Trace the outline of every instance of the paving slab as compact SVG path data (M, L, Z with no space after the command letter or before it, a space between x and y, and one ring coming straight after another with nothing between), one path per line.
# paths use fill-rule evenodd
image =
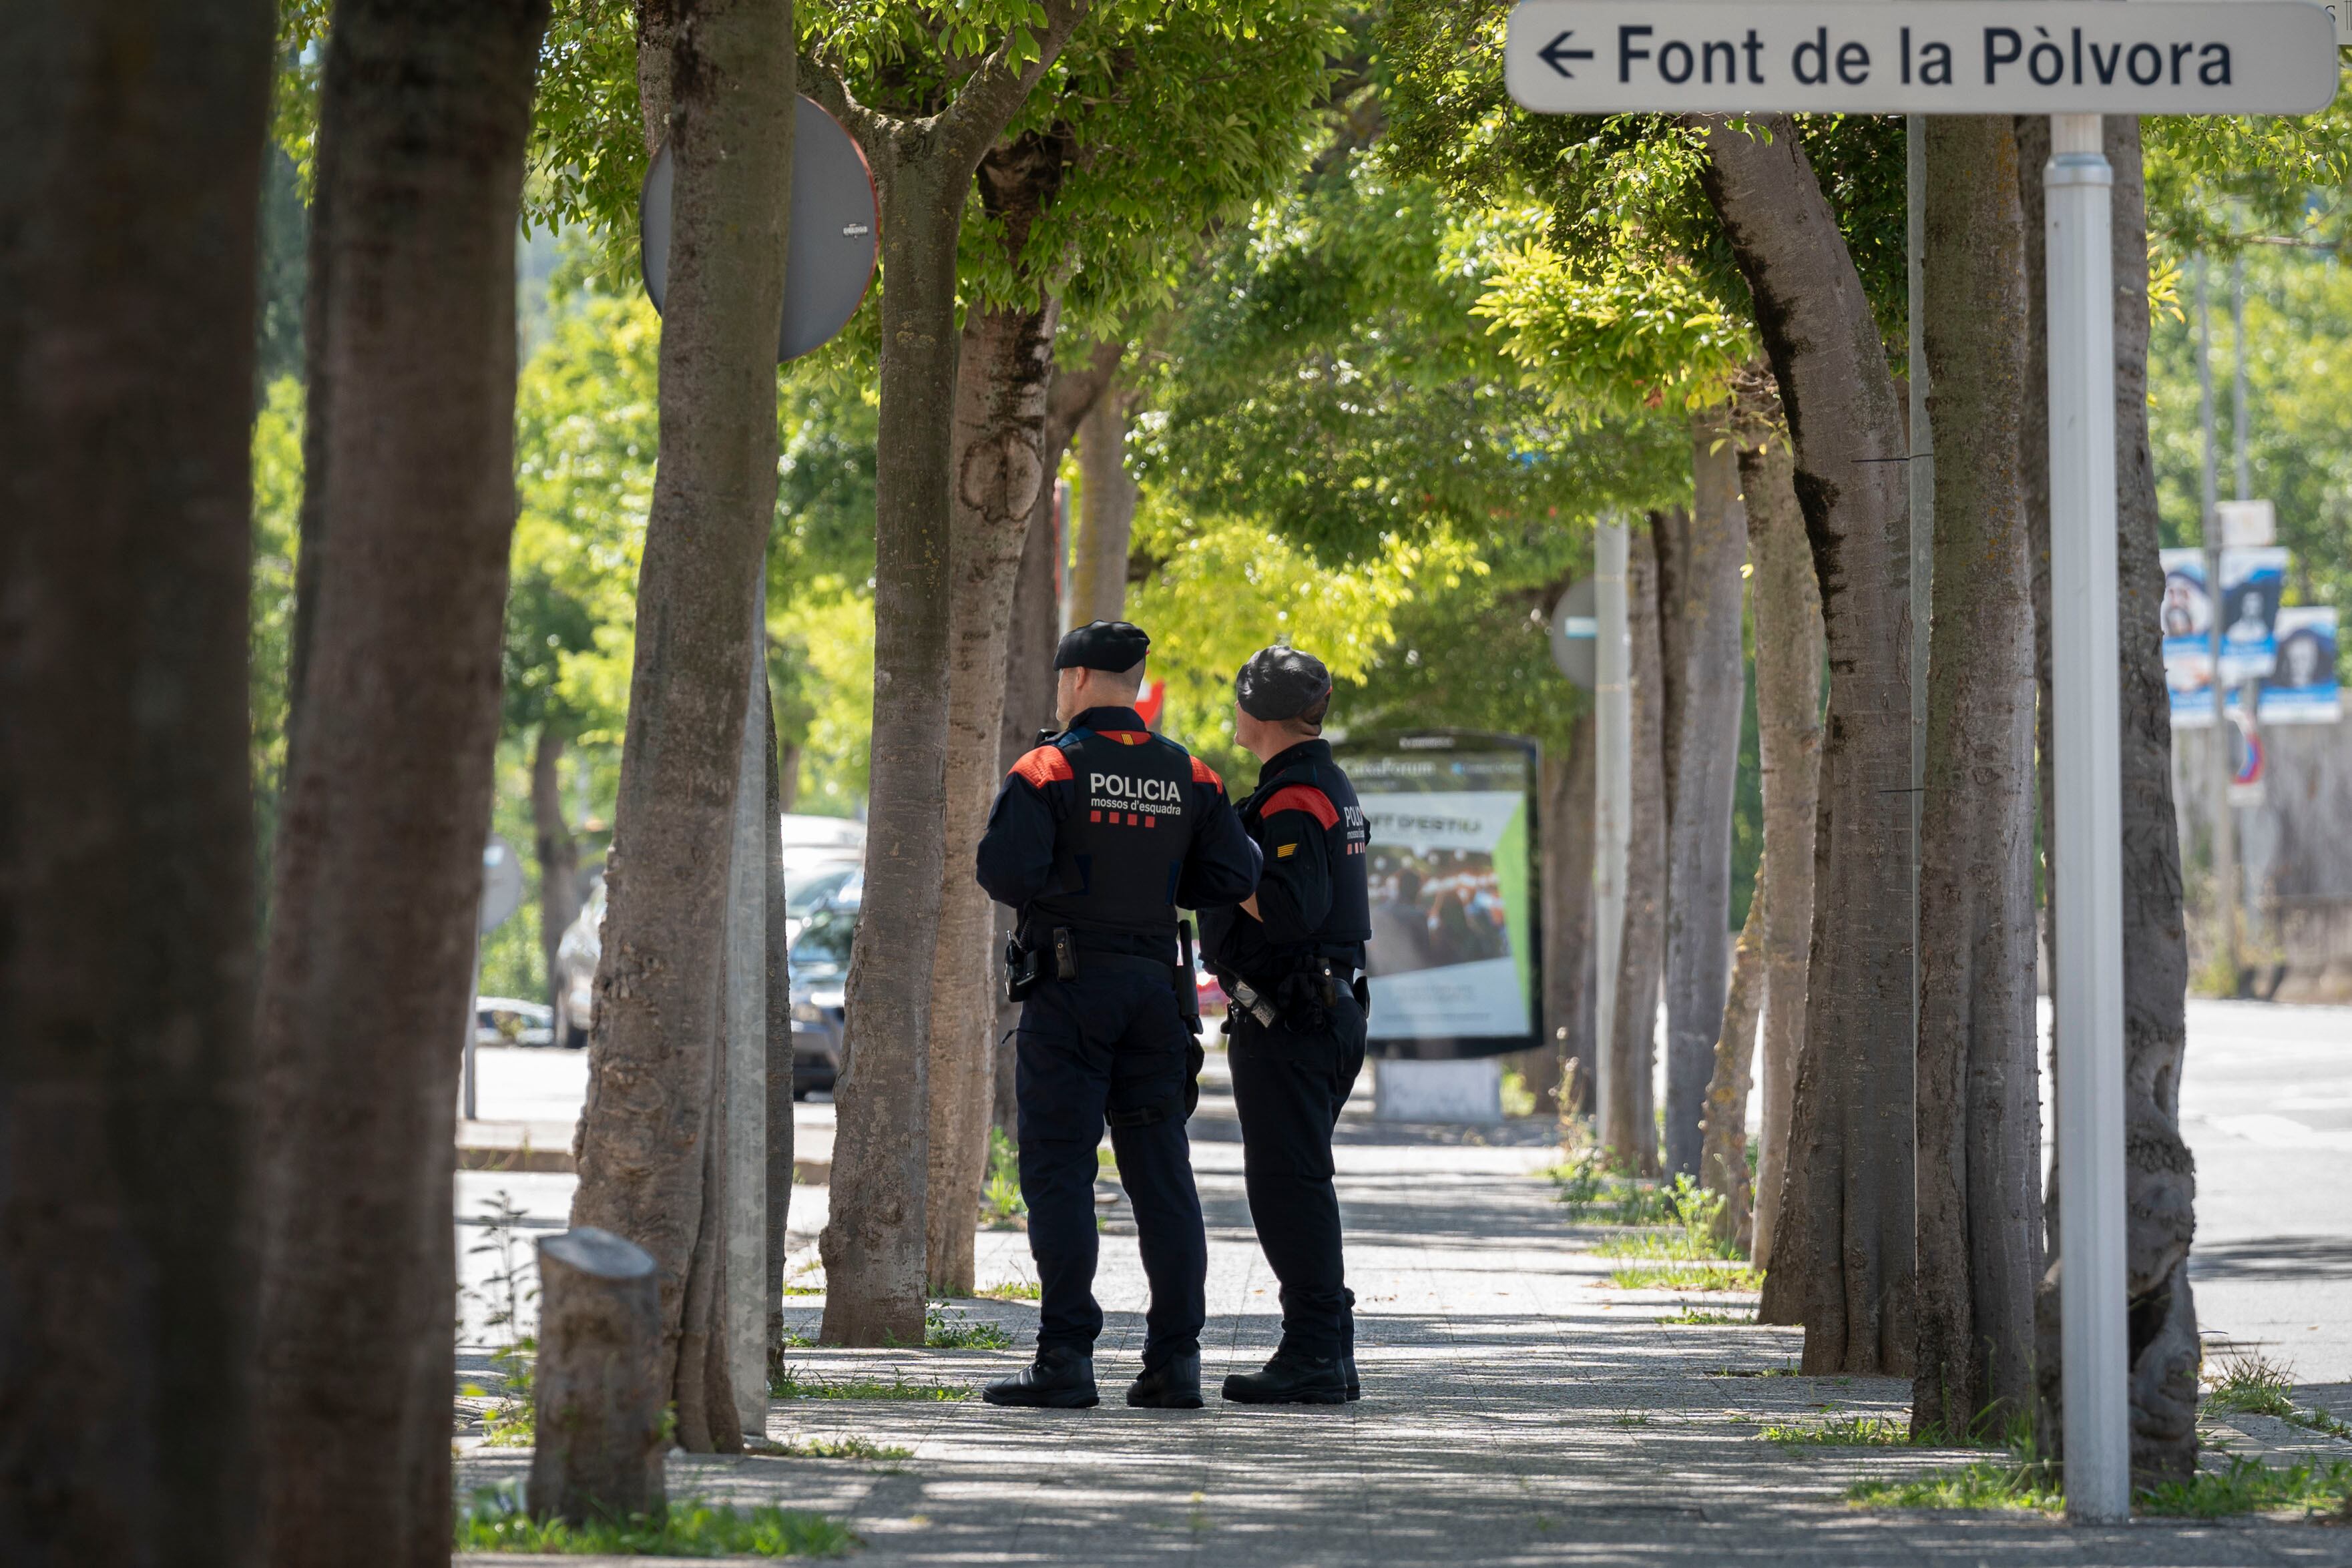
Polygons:
M1001 1411L978 1401L778 1400L767 1427L776 1440L853 1436L909 1451L891 1461L673 1456L671 1495L814 1508L843 1519L865 1542L862 1564L2031 1564L2183 1568L2248 1564L2352 1564L2352 1530L2266 1519L2074 1529L2037 1514L1859 1511L1843 1500L1857 1480L1918 1474L1965 1459L1958 1451L1786 1446L1764 1439L1765 1427L1908 1414L1908 1385L1892 1380L1796 1376L1797 1330L1665 1323L1683 1308L1750 1302L1753 1297L1611 1290L1600 1229L1571 1225L1537 1171L1558 1156L1544 1146L1408 1128L1377 1128L1352 1115L1338 1152L1365 1399L1339 1409L1244 1409L1215 1398L1223 1374L1257 1365L1279 1337L1276 1289L1249 1229L1237 1145L1203 1137L1194 1150L1210 1233L1209 1323L1202 1341L1209 1407L1198 1412L1129 1411L1118 1396L1137 1369L1145 1289L1131 1238L1106 1236L1099 1292L1108 1317L1097 1364L1107 1403L1086 1412ZM810 1379L899 1378L969 1390L1023 1364L1034 1337L1034 1305L980 1299L956 1310L1006 1325L1015 1347L1003 1352L795 1350L794 1369ZM994 1231L977 1239L982 1284L1034 1279L1024 1234ZM523 1474L528 1454L475 1449L458 1460L459 1490ZM823 1298L792 1299L794 1324L813 1335ZM1210 1102L1196 1130L1212 1134L1230 1106ZM459 1557L486 1568L516 1556Z

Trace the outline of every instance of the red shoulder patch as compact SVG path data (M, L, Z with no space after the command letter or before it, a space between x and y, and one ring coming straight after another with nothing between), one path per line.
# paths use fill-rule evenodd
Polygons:
M1192 757L1191 760L1193 782L1197 784L1207 784L1222 792L1223 789L1222 778L1199 757Z
M1291 785L1278 790L1267 800L1260 811L1261 818L1286 810L1301 810L1312 815L1324 829L1328 830L1339 821L1339 813L1324 792L1311 786Z
M1029 751L1015 762L1010 773L1026 779L1033 786L1042 789L1051 782L1074 779L1074 772L1064 752L1056 746L1043 746Z

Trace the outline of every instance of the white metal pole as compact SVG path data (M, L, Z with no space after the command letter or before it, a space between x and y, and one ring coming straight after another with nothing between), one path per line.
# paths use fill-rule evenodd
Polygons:
M1631 771L1630 648L1627 578L1629 542L1625 524L1612 520L1599 524L1595 543L1596 700L1595 925L1596 1030L1594 1039L1596 1132L1605 1139L1607 1110L1613 1077L1610 1053L1616 1016L1616 987L1626 894L1626 872L1630 838Z
M2064 1479L2069 1519L2087 1522L2127 1519L2130 1485L2124 1186L2119 716L2110 168L2103 153L2101 116L2053 115L2051 160L2046 167L2056 932L2067 975L2056 990Z
M729 1253L722 1323L740 1431L764 1437L767 1408L767 1227L766 857L773 827L766 821L767 704L763 582L758 594L728 868L728 899L724 935L724 1057L719 1076L723 1093L712 1114L725 1118L724 1236Z

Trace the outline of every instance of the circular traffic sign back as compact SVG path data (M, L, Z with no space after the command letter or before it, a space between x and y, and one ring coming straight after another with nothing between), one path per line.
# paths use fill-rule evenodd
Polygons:
M1557 666L1571 682L1591 690L1597 684L1597 627L1593 579L1584 579L1569 587L1556 606L1551 624L1551 646Z
M869 169L856 142L821 106L802 96L795 120L792 199L785 290L778 356L783 363L819 349L840 332L862 303L873 277L877 251L878 204ZM674 165L666 143L651 161L641 197L641 258L649 297L658 312L664 306L674 201Z

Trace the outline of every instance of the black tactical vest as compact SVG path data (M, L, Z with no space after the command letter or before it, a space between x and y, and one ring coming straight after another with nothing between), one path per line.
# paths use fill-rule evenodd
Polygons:
M1056 830L1054 883L1024 911L1023 935L1035 944L1054 926L1069 926L1074 933L1148 937L1173 942L1176 924L1176 894L1191 843L1196 763L1182 747L1146 731L1098 731L1073 728L1049 743L1068 767L1075 800Z
M1265 812L1286 809L1283 791L1297 787L1319 792L1330 809L1328 821L1311 800L1299 803L1315 816L1324 834L1332 883L1330 907L1308 950L1275 948L1275 956L1318 956L1341 959L1360 969L1371 931L1369 908L1369 828L1352 785L1342 769L1328 758L1300 758L1264 781L1238 808L1246 831L1262 843L1261 824Z

